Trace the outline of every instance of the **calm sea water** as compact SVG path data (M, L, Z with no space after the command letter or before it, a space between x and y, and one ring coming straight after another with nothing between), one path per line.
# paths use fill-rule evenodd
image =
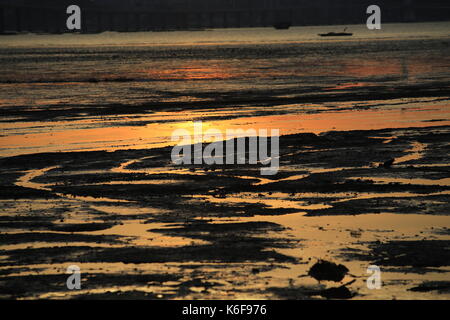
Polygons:
M412 24L385 24L379 31L370 31L363 25L348 26L348 30L354 33L354 37L322 38L319 33L342 30L345 26L297 27L286 30L276 30L272 28L232 29L186 32L107 33L87 35L76 34L54 35L21 35L0 37L0 106L2 135L0 145L2 153L11 154L11 148L26 147L21 144L46 146L49 140L35 136L35 145L29 140L16 140L21 136L36 132L43 133L71 128L80 129L118 125L117 120L105 119L90 110L117 105L120 114L136 114L134 106L151 105L155 107L169 103L171 109L221 106L224 102L230 107L251 108L268 101L282 101L273 103L274 110L283 111L283 99L313 95L324 97L345 93L358 95L403 90L414 92L434 88L439 96L439 89L450 88L450 22ZM71 144L77 141L94 146L102 133L85 133L71 139ZM170 118L166 114L146 121L162 123ZM122 119L121 127L136 121L135 115ZM171 120L179 121L193 118L193 114L182 114ZM111 138L104 146L117 145L118 138ZM44 150L75 149L60 146ZM123 132L115 131L115 136L122 136ZM236 114L236 109L224 115ZM328 124L324 130L336 127ZM143 137L133 137L134 143ZM167 136L162 136L159 141L167 140ZM295 128L289 132L298 132L300 128ZM131 146L123 141L119 145Z
M355 36L348 38L320 38L317 33L342 30L342 26L310 27L298 27L280 31L272 28L234 29L188 32L109 33L89 35L25 35L0 37L0 106L31 105L97 104L122 103L127 105L152 101L188 101L231 97L248 92L264 96L268 90L281 90L280 94L287 94L282 89L309 92L341 83L420 82L447 79L450 74L450 23L402 24L385 24L380 31L371 31L362 25L348 27Z

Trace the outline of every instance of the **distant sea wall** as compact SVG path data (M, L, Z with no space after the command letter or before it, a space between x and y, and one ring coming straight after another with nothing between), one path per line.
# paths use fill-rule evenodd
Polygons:
M69 32L66 27L66 7L72 4L78 5L82 11L82 26L80 31L86 33L96 33L106 31L119 31L123 32L171 30L189 30L213 28L266 27L285 22L293 26L310 25L356 24L365 23L367 17L366 8L371 4L377 4L382 8L382 22L405 22L442 21L450 19L450 2L438 0L384 0L380 1L352 0L342 0L338 1L326 0L304 1L298 0L163 0L130 0L126 1L86 0L61 1L51 0L44 1L16 0L12 1L0 0L0 34L11 34L24 32L45 33L60 33Z

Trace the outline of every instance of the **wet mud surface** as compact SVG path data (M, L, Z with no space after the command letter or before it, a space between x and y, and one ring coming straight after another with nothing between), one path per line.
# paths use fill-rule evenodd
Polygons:
M450 126L350 131L285 135L280 138L280 170L276 176L260 176L261 165L202 165L174 166L170 158L171 147L114 151L58 152L0 158L1 193L0 208L0 298L177 299L185 298L220 299L226 298L285 299L339 299L448 298L450 203ZM310 268L323 259L333 261L347 270L337 281L317 280ZM77 264L82 270L82 290L69 291L65 286L67 266ZM367 267L374 264L381 267L383 284L381 290L369 290L366 285Z

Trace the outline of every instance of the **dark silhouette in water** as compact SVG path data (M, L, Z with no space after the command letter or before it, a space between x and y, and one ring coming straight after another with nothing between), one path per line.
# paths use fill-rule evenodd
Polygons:
M346 286L355 282L355 280L354 280L349 283L346 284L339 287L331 288L326 289L318 293L322 296L327 299L349 299L353 298L355 294L350 291Z
M342 281L345 276L349 270L342 264L338 265L332 262L327 261L321 260L314 264L311 268L307 274L319 281L325 280L337 282Z
M292 24L291 22L278 22L274 24L274 28L280 30L285 30L290 28Z
M324 34L319 34L319 36L324 37L341 36L351 36L354 34L352 33L348 33L346 32L347 28L345 28L343 32L331 32Z
M391 159L387 161L380 165L381 168L381 166L387 169L391 168L395 161L395 159Z

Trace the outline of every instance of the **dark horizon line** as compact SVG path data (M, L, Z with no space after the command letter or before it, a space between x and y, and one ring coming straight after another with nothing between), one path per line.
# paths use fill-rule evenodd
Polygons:
M252 0L246 5L241 2L234 1L228 6L213 5L209 6L173 7L168 6L158 7L150 6L155 1L147 1L146 5L140 6L119 7L113 3L100 0L94 2L86 0L72 1L63 0L55 4L55 0L45 1L41 5L25 0L15 2L0 0L0 34L8 34L25 32L38 33L70 33L66 26L66 21L69 16L66 12L67 5L77 3L82 9L82 21L81 30L74 31L84 33L98 33L106 31L131 32L136 31L197 30L219 28L271 27L281 25L285 27L296 26L364 24L368 16L365 10L373 1L365 0L358 1L352 0L343 0L338 3L334 3L327 0L317 0L306 5L304 1L289 0L284 4L271 0L258 7L251 6ZM381 10L381 23L425 22L450 21L450 5L443 5L441 0L436 1L412 0L402 0L394 2L385 0L377 0ZM332 7L323 6L328 2Z

